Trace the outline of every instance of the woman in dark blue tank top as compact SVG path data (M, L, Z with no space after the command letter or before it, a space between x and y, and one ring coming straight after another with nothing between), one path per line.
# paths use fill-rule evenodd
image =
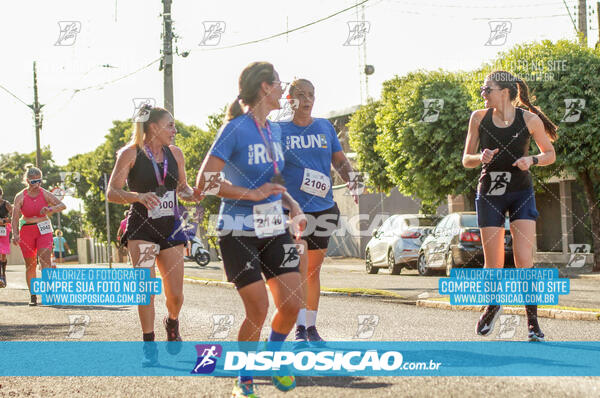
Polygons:
M541 110L530 103L528 86L523 80L505 71L496 71L487 76L481 90L486 109L477 110L472 113L462 162L464 167L471 168L483 165L477 189L476 207L485 261L485 268L504 268L504 225L507 212L510 221L515 265L519 268L533 268L533 249L538 213L536 209L532 180L529 168L535 165L544 166L552 164L555 160L555 153L551 142L557 139L556 127ZM477 334L486 336L491 333L494 323L502 311L499 305L488 305L477 325ZM537 305L526 305L528 324L528 337L531 342L545 339L537 320ZM541 152L535 156L529 156L528 152L531 136ZM526 106L528 111L514 105Z
M122 204L131 204L124 238L134 267L150 268L152 277L156 277L154 266L155 261L161 273L165 291L168 314L163 321L167 334L167 341L181 341L178 325L178 316L183 303L183 246L186 241L183 231L179 231L180 217L178 213L178 197L189 201L200 200L201 194L189 186L186 180L184 156L180 148L171 144L174 140L176 130L173 118L166 109L144 105L140 110L135 121L131 142L120 150L110 179L107 197L110 202ZM154 296L151 296L151 304L138 306L144 341L154 342ZM157 363L157 349L155 343L144 345L147 366ZM122 189L126 182L129 190Z

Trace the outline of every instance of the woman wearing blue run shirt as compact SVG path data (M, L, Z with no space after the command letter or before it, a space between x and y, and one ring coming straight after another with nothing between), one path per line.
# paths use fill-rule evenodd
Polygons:
M202 165L197 178L197 187L207 194L212 193L222 198L217 229L225 272L229 281L234 283L244 304L246 315L238 333L238 341L258 341L268 310L268 297L263 275L270 290L277 309L271 324L270 342L283 342L293 326L300 306L300 277L297 264L289 260L298 260L298 254L290 233L286 231L283 207L289 208L299 235L306 222L298 204L286 191L281 176L284 163L280 127L266 120L270 111L280 108L279 101L284 91L278 75L272 64L265 62L256 62L246 66L239 79L239 96L228 108L227 121L219 133ZM252 376L242 374L235 383L232 396L255 396ZM287 391L295 387L295 378L291 375L282 373L271 378L279 390ZM250 109L244 114L240 102Z
M306 241L308 250L308 270L301 270L304 288L305 307L300 310L297 320L296 341L324 342L316 330L316 322L320 293L320 270L326 254L330 236L337 226L340 212L333 198L330 173L332 164L344 181L355 184L354 179L355 174L343 151L334 128L327 119L313 118L311 114L315 99L315 90L312 83L305 79L297 79L291 84L288 98L295 102L295 113L292 121L278 123L281 127L286 167L283 172L286 189L293 198L298 201L307 219L307 227L302 237ZM353 192L355 203L358 203L358 196Z

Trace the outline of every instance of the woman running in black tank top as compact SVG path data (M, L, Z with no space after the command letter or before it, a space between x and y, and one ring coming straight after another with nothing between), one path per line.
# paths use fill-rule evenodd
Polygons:
M542 112L530 103L528 87L524 81L505 71L496 71L487 76L481 90L487 109L477 110L472 113L462 162L465 168L473 168L482 164L482 170L477 189L476 207L485 261L485 268L504 268L504 228L506 213L509 215L515 265L519 268L533 268L533 244L535 237L537 213L531 175L528 170L532 165L545 166L555 162L555 153L551 142L557 138L556 127ZM486 336L491 333L494 323L501 312L501 306L488 304L477 325L477 333ZM528 337L530 341L544 341L544 336L537 322L537 305L526 305L528 324ZM540 150L540 155L527 156L531 135ZM519 105L525 105L529 111L513 106L518 95ZM477 154L479 145L483 151Z
M201 195L187 184L185 170L185 162L181 149L172 144L176 131L173 118L169 112L162 108L146 106L141 109L138 118L145 114L147 120L143 122L136 120L130 144L122 148L117 155L117 160L110 179L107 195L109 201L122 204L131 204L126 230L127 247L134 267L151 267L151 276L155 277L154 260L160 270L163 281L168 315L164 320L168 341L181 341L178 326L178 318L183 302L183 250L185 239L177 230L179 219L177 212L177 197L190 201L201 199ZM138 306L144 341L154 341L154 295L150 304ZM144 346L144 352L148 365L156 364L158 351L155 344ZM127 181L129 190L122 189ZM170 346L176 350L180 347Z

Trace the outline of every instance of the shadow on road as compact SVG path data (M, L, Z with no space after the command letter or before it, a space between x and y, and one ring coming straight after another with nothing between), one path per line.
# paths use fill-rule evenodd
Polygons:
M303 376L298 376L296 379L296 383L298 387L318 386L323 387L340 387L345 388L368 389L388 388L393 385L393 383L371 382L366 382L364 377L337 377L325 376L321 377L309 376L311 377ZM271 379L269 378L256 377L255 380L261 380L258 384L272 384Z
M0 334L0 340L5 341L21 341L25 336L27 340L47 340L49 336L53 336L66 334L69 329L69 323L46 324L40 323L38 324L26 324L14 325L0 324L0 330L3 330Z

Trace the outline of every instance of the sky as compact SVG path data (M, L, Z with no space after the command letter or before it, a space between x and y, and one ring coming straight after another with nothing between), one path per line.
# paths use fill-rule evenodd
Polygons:
M157 106L163 104L163 77L156 64L142 68L160 57L162 24L160 0L44 1L21 0L2 4L6 17L0 27L5 56L1 66L0 85L28 104L33 100L32 63L37 60L39 93L44 115L41 144L50 146L57 164L64 165L72 155L92 150L102 143L113 120L129 119L134 113L134 98L155 98ZM238 94L238 77L243 68L252 61L265 60L273 63L283 82L298 77L309 78L317 88L314 115L318 116L359 104L366 99L366 93L362 96L359 70L361 46L344 45L349 36L349 22L363 20L360 7L298 31L250 45L227 48L223 47L267 37L320 19L356 4L354 0L306 1L217 1L173 0L172 17L180 51L190 51L189 57L174 56L174 95L175 117L184 123L204 127L208 116L233 100ZM364 21L369 22L366 37L366 61L376 68L368 83L368 95L378 99L383 81L416 69L468 70L475 68L518 43L539 40L576 39L575 31L563 0L456 0L370 0L364 4ZM31 109L0 88L0 104L4 117L2 153L35 151L35 137ZM56 45L60 33L59 20L80 22L80 31L71 45ZM486 46L490 33L489 21L510 21L505 44ZM201 46L205 21L218 21L224 29L217 46ZM589 44L593 45L598 34L596 4L588 0L590 8ZM564 0L571 14L575 18L577 0Z

